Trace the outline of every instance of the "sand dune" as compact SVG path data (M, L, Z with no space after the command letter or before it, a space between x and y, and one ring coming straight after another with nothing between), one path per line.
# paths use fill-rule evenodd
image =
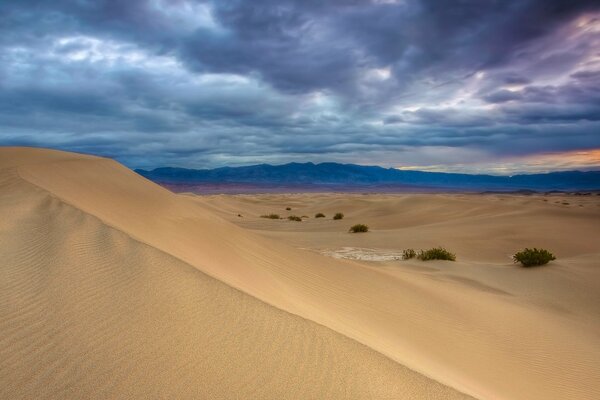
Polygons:
M342 194L270 195L210 196L196 198L213 211L243 227L294 246L324 253L351 254L364 260L379 258L385 262L363 262L364 266L390 275L389 290L371 294L370 304L379 310L385 310L386 305L376 301L388 295L389 304L401 305L403 309L392 309L380 328L398 333L397 339L410 344L403 348L378 348L409 365L424 372L453 384L482 398L596 398L599 389L593 376L599 368L600 296L600 200L598 196L430 195L356 195ZM425 248L439 245L447 246L459 256L457 263L406 261L389 261L404 248ZM535 269L516 268L509 256L525 246L539 246L551 248L559 258L548 267ZM272 212L311 216L302 223L263 219L258 216ZM348 227L356 223L367 223L373 230L365 235L346 234ZM346 216L343 221L331 221L331 215L342 210ZM316 212L324 212L330 218L312 219ZM370 344L377 348L386 333L380 333L379 342ZM407 348L420 351L407 356ZM395 327L390 319L398 316ZM460 377L457 369L468 372Z
M202 398L211 399L254 398L258 399L387 398L467 398L458 392L406 368L369 348L329 329L266 304L204 274L200 270L138 240L61 198L59 193L47 191L21 177L45 176L46 181L76 192L64 171L77 172L81 163L98 164L99 174L106 167L129 173L114 163L99 159L36 150L2 149L0 159L0 247L3 257L0 273L0 398L12 399L117 398ZM157 199L145 197L151 210L158 212L161 206L177 208L177 201L169 202L174 196L147 182L135 185L137 178L131 174L133 191L150 185L145 195L155 190ZM93 198L83 195L82 205L93 206ZM98 175L97 179L118 182L118 178ZM117 199L100 207L118 208Z
M445 245L459 252L462 260L505 262L524 245L552 248L562 258L600 252L597 239L600 216L600 196L549 195L545 196L450 194L371 195L341 194L305 194L283 195L265 195L209 196L198 197L214 212L242 226L297 245L319 248L319 243L335 246L348 245L399 248ZM309 220L309 224L273 224L268 220L251 217L273 212L285 215L291 213L284 209L292 206L292 213L313 217L319 211L331 217L336 211L344 211L345 219L334 224L325 219ZM338 235L353 224L367 222L374 233L367 236ZM238 212L247 217L240 220Z
M276 202L259 196L200 198L170 193L111 160L46 150L0 148L0 247L4 258L0 272L0 398L160 397L225 398L462 398L464 393L487 399L590 399L600 397L600 300L599 250L592 239L598 236L598 207L592 200L580 210L564 210L557 204L528 205L496 198L407 197L401 200L407 215L395 216L397 204L381 200L377 207L363 197L284 198L304 212L344 209L349 222L368 217L376 230L361 238L348 235L328 221L281 225L287 221L263 221L257 216ZM405 247L443 240L466 260L458 263L407 263L401 268L389 261L378 265L334 259L299 247L344 246L398 248L397 234ZM539 237L540 245L555 248L560 258L550 269L523 270L512 267L505 257L527 237ZM515 224L509 218L533 216L547 225ZM559 228L572 237L555 238ZM423 213L432 217L424 224Z

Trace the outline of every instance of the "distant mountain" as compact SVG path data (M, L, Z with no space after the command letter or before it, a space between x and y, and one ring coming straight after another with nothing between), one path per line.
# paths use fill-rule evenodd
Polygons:
M335 188L335 186L372 188L380 186L390 187L403 186L429 188L479 190L589 190L600 189L600 171L583 172L579 171L557 172L550 173L507 176L479 175L431 172L401 170L374 166L363 166L351 164L327 163L290 163L282 165L272 165L264 164L241 167L229 167L199 170L167 167L149 171L139 169L135 171L145 177L158 183L175 185L179 184L192 185L196 184L237 183L273 186L277 185L290 187L297 186L326 186Z

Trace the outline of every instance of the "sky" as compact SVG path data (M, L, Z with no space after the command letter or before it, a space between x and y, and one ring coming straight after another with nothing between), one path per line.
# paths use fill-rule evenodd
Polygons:
M569 0L217 0L1 0L0 5L0 145L40 146L112 157L132 168L171 166L202 168L269 163L330 161L423 170L507 174L579 169L600 169L600 2Z

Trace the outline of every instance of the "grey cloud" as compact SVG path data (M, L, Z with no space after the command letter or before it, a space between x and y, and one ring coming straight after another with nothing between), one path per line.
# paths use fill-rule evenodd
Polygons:
M484 96L483 97L484 100L491 103L501 103L521 99L522 95L518 92L511 91L507 90L499 90Z
M600 147L597 134L600 111L600 82L597 66L585 64L599 36L590 31L578 39L560 41L572 31L573 18L600 11L596 2L552 0L496 1L459 1L409 0L388 4L364 0L314 1L287 0L223 1L68 1L27 0L0 4L0 144L35 144L113 156L133 167L186 162L191 166L210 166L259 160L350 158L350 154L376 154L390 160L397 149L426 148L478 149L487 154L532 153L548 150ZM185 4L198 14L186 15L178 10ZM66 40L81 37L99 41Z

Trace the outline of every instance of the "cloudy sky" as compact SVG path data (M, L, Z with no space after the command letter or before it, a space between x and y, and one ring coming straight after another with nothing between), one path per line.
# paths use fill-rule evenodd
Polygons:
M428 170L484 172L504 174L566 169L600 169L600 3L596 1L560 0L176 0L4 0L0 2L0 145L27 145L57 148L113 157L131 167L182 166L195 168L297 161L334 161Z

